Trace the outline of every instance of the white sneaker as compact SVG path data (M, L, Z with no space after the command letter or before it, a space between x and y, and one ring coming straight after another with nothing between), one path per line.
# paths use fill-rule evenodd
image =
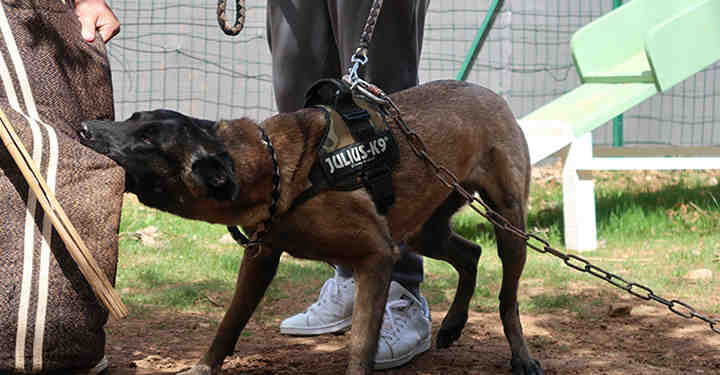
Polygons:
M419 354L429 350L431 343L431 321L429 309L425 298L421 296L419 300L399 283L392 281L389 290L388 299L378 342L378 350L375 358L374 369L380 370L397 367L405 364Z
M287 318L280 324L280 333L291 335L316 335L339 332L347 329L351 326L353 305L355 290L355 282L353 278L343 278L335 276L324 283L317 301L308 307L306 311Z

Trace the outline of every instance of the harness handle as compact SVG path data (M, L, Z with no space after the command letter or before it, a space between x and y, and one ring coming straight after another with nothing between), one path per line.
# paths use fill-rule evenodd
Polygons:
M236 15L234 25L232 26L227 22L226 15L227 0L218 0L217 13L217 19L220 27L224 33L228 35L233 36L237 35L244 27L246 7L245 6L245 0L236 0Z

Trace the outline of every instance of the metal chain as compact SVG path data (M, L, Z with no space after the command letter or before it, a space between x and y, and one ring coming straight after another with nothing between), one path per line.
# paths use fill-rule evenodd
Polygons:
M413 152L428 165L432 168L440 182L447 187L458 192L461 196L467 200L472 209L496 226L526 241L527 246L540 253L552 255L563 260L566 265L578 271L590 274L643 300L652 300L666 306L672 312L686 319L697 318L707 323L713 332L720 334L720 321L697 312L693 307L676 299L668 300L657 295L648 287L635 282L628 282L622 277L605 270L576 255L566 253L555 249L544 239L534 234L525 232L514 225L507 219L487 205L481 198L470 193L460 185L456 176L447 168L437 163L430 157L425 144L418 134L408 127L402 118L400 110L384 92L374 85L362 81L356 84L361 93L368 92L381 99L378 103L383 105L386 110L405 136ZM471 203L477 203L480 207Z
M233 36L237 35L244 27L246 7L245 6L245 0L236 0L236 17L233 27L228 23L226 17L227 0L218 0L217 13L217 18L219 26L225 34Z
M548 241L514 226L509 220L492 209L480 198L470 193L461 186L456 176L447 168L437 163L430 157L425 144L419 135L409 128L402 118L400 110L387 94L378 87L359 78L358 73L359 67L368 61L367 50L373 34L382 5L383 0L375 0L372 6L362 34L359 47L351 59L351 65L348 75L342 78L361 95L375 102L387 111L391 117L406 137L409 144L414 153L429 166L433 169L438 179L447 187L458 192L469 204L472 209L496 226L526 241L526 245L540 253L552 255L563 260L566 265L578 271L590 274L643 300L652 300L666 306L672 312L686 319L697 318L707 323L713 332L720 334L720 321L701 314L687 304L676 299L668 300L657 295L649 288L641 284L627 281L623 278L607 271L578 256L562 252L551 247ZM476 203L481 206L482 210L471 203Z

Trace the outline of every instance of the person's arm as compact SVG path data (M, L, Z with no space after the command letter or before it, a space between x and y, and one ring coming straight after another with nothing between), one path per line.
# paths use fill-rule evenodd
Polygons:
M105 44L118 33L120 29L120 24L118 19L104 0L75 0L75 12L81 22L82 28L82 35L85 40L89 42L94 41L96 31L99 32Z

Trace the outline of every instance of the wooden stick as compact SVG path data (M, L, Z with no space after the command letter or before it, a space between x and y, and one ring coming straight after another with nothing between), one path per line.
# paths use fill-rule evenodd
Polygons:
M54 227L64 242L68 251L99 300L104 304L115 319L121 319L127 317L128 311L105 274L98 264L72 224L39 171L36 164L31 158L15 131L5 113L0 108L0 136L7 149L19 168L28 184L40 203L46 214L51 220Z

